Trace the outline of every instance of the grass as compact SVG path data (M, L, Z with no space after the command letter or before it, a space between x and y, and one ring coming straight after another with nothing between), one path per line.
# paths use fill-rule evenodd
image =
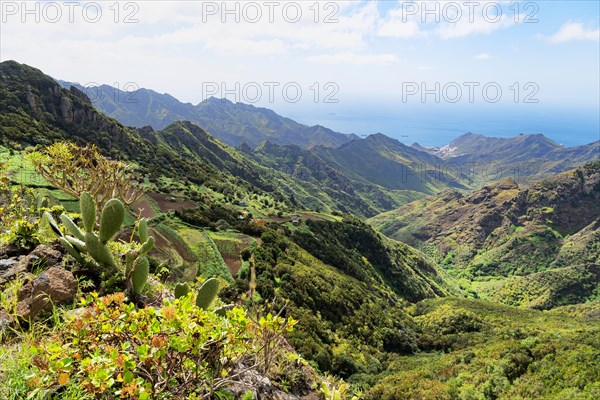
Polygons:
M167 261L172 263L174 267L178 267L183 266L186 261L195 261L196 259L193 252L183 241L178 235L178 234L165 224L162 223L155 226L152 230L152 234L156 237L158 250ZM173 244L178 244L178 246L174 246Z
M32 164L27 160L22 152L16 151L12 154L4 148L0 148L0 162L7 163L7 169L6 171L9 178L16 183L32 187L50 187L47 181L36 172Z
M235 232L223 231L218 232L208 232L208 234L215 244L223 259L231 275L236 276L243 267L241 256L242 251L247 248L254 248L257 243L255 239L246 235Z
M199 275L204 277L217 276L221 277L227 281L233 284L233 279L216 245L211 236L202 230L196 229L180 223L177 223L172 226L183 241L192 251L198 260Z

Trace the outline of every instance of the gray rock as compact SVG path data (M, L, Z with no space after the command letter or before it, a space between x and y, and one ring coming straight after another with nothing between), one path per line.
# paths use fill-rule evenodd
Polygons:
M2 337L4 333L5 332L9 329L13 322L13 320L10 316L4 309L0 309L0 337Z
M28 255L19 257L16 262L9 261L11 265L3 271L0 266L0 288L16 278L21 274L27 273L39 268L48 268L62 265L63 254L60 252L46 245L39 245ZM12 259L7 259L14 261L14 256ZM1 260L2 261L7 262L7 260Z
M1 259L0 262L0 271L4 271L11 267L13 265L18 263L18 260L14 257L7 259Z
M27 263L18 262L0 274L0 289L4 287L8 283L20 276L28 274Z

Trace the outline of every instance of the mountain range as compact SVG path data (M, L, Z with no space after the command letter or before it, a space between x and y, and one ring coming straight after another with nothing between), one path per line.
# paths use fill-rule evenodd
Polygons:
M234 147L244 143L254 148L266 139L282 145L293 144L305 148L310 148L317 145L335 147L359 138L354 135L345 135L319 125L310 127L279 115L271 110L242 103L234 103L229 100L210 97L196 105L181 102L168 94L161 94L149 89L140 88L132 92L126 92L108 85L92 86L83 86L79 84L58 80L61 85L68 89L72 86L87 94L91 99L94 106L105 114L116 119L126 125L139 128L149 126L156 130L162 130L175 121L190 121L198 124L224 143Z
M133 167L133 179L142 183L147 194L128 210L122 238L133 237L136 215L148 217L148 230L156 239L156 248L148 255L150 274L163 288L215 276L225 282L219 301L271 308L299 320L286 340L305 360L290 352L300 369L309 365L348 380L370 400L405 398L592 398L597 391L598 319L600 292L600 165L597 143L566 149L540 134L502 139L467 133L442 148L407 145L379 133L362 139L340 134L321 127L305 127L265 109L213 99L195 106L152 92L138 109L123 101L112 105L124 115L107 115L100 104L75 85L60 84L40 70L14 61L0 62L0 164L11 182L30 186L51 203L77 215L80 203L54 187L18 174L22 170L33 172L25 154L61 140L96 146L104 156L125 161ZM299 382L293 371L281 371L293 386ZM165 116L155 128L149 123L158 113ZM190 115L206 117L205 122L185 119Z
M279 115L271 110L211 97L196 105L181 102L169 94L160 94L149 89L141 88L129 93L107 85L85 87L80 85L58 80L62 86L69 89L73 86L90 95L92 103L98 110L126 125L139 128L149 126L160 131L173 122L186 120L196 123L222 142L231 146L246 146L257 149L265 140L283 146L291 145L312 151L335 170L339 170L350 179L362 182L374 183L388 189L410 190L430 194L442 187L473 188L505 178L511 178L522 184L527 184L576 167L600 157L600 140L586 145L567 148L540 134L527 135L523 134L510 138L487 137L481 134L467 133L457 138L447 145L440 147L422 146L417 143L407 146L382 134L369 135L376 137L363 140L352 134L343 134L319 125L309 127Z
M464 166L475 183L481 184L506 178L512 178L520 183L530 184L537 180L547 177L553 174L575 168L583 163L600 159L600 140L589 144L573 147L565 147L540 134L527 135L523 134L510 138L487 137L479 134L467 133L457 138L447 145L440 147L424 147L415 142L411 147L437 156L444 159L449 164Z
M248 186L292 199L308 209L348 212L365 217L392 210L413 200L451 188L465 191L508 177L523 185L581 165L598 158L598 143L572 148L563 148L541 135L525 135L510 139L488 138L482 135L468 134L461 136L448 146L454 150L450 157L416 145L408 146L381 133L361 139L339 134L330 137L343 138L343 142L310 141L305 126L279 116L272 111L225 100L209 99L197 106L180 103L171 96L144 90L139 91L140 102L131 104L123 100L114 104L113 112L125 109L142 122L146 115L133 106L158 104L172 119L184 118L180 108L187 110L204 110L208 127L221 126L216 131L239 132L234 126L249 129L256 133L251 140L235 134L239 148L228 147L205 125L176 120L160 132L149 126L134 128L105 116L101 109L115 99L108 94L117 90L108 86L101 87L107 94L95 96L106 101L94 104L77 86L70 85L68 90L40 71L8 60L0 65L0 78L3 82L3 97L1 101L3 141L16 141L24 145L45 144L61 138L71 137L82 143L91 142L115 156L136 159L156 172L154 177L166 172L175 177L184 170L199 171L187 175L193 180L205 181L216 191L235 191L239 178ZM165 161L159 164L172 171L157 171L156 156ZM293 127L298 136L288 135L281 124ZM317 126L316 131L333 132ZM152 100L156 94L161 101Z

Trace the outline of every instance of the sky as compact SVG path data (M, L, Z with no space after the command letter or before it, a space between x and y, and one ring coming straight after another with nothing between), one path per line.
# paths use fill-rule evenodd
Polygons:
M321 124L343 132L362 134L381 132L405 141L436 145L447 143L450 137L469 131L496 136L511 136L520 133L543 133L568 146L600 140L600 1L178 1L119 1L76 2L60 1L27 2L1 0L0 5L0 61L13 60L31 65L54 77L87 85L109 84L124 90L146 87L195 104L212 95L272 109L306 124Z

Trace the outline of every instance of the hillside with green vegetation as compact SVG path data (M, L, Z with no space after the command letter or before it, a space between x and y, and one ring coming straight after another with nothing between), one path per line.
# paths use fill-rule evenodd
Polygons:
M361 216L372 216L420 197L420 192L391 190L361 181L346 185L347 177L340 175L334 179L343 181L333 189L319 179L325 170L334 171L324 160L309 166L312 176L310 181L277 163L269 162L271 158L263 145L254 155L225 145L194 123L183 121L175 121L160 132L148 127L137 129L127 127L97 111L85 94L74 87L68 91L39 70L11 61L0 63L0 78L2 82L2 100L0 106L2 144L18 150L37 145L45 145L58 140L72 140L81 145L94 143L102 153L135 164L140 176L144 175L150 192L155 191L198 201L206 200L248 204L259 198L254 208L267 215L300 209L349 212Z
M530 304L545 308L581 301L594 297L600 282L596 273L570 274L565 271L549 272L554 268L577 267L587 265L593 270L598 261L598 219L600 215L600 163L596 162L534 184L526 189L520 189L514 181L508 180L475 191L465 196L457 192L448 192L418 201L371 219L370 223L384 234L422 249L435 259L454 276L471 281L497 280L514 276L523 277L477 285L482 288L481 295L510 304ZM513 295L517 297L529 296L528 300L514 301L510 292L524 290L530 293ZM554 294L542 294L548 291Z
M159 131L177 121L191 121L205 128L221 141L231 146L238 146L243 143L255 147L266 139L283 145L292 144L307 148L319 145L334 147L359 138L354 135L346 135L318 125L310 127L281 116L270 110L241 103L234 103L229 100L210 97L195 105L180 102L169 94L160 94L150 89L136 88L132 91L125 91L106 85L84 87L80 85L58 80L66 90L73 86L88 95L92 100L93 105L100 111L125 125L139 128L150 126Z
M566 147L555 142L542 134L521 134L511 138L489 137L479 134L467 133L451 141L447 146L426 148L418 144L412 144L413 148L435 155L444 159L445 163L461 169L464 173L469 175L470 181L474 187L509 178L513 179L521 185L530 185L541 179L551 177L557 173L573 169L592 161L600 160L600 141L576 147Z
M318 209L348 213L363 217L375 215L385 210L389 210L424 196L420 191L392 189L360 179L340 169L332 160L322 159L314 152L308 151L292 145L282 146L266 141L251 152L249 148L245 153L261 166L267 166L280 174L273 179L277 179L278 186L312 209ZM289 187L294 184L300 187Z
M334 149L320 147L314 150L318 156L332 163L338 171L355 180L366 183L375 184L391 190L409 190L429 194L437 193L441 189L450 188L467 189L466 176L454 169L440 169L440 159L436 157L414 149L382 134L374 134L369 136L360 142L354 141Z
M308 148L267 140L250 147L230 148L194 122L172 121L161 130L129 128L97 111L85 94L74 88L66 90L40 71L11 61L0 66L0 399L215 399L219 400L286 399L324 400L461 399L597 399L600 395L600 162L591 163L524 187L509 179L469 192L470 179L458 171L439 175L438 157L378 134L335 147ZM554 145L537 137L540 158ZM237 121L251 129L253 113ZM472 141L468 151L483 153Z
M303 320L286 333L287 340L305 359L307 371L310 365L345 378L366 372L381 372L382 368L373 369L371 365L387 358L389 354L409 354L417 351L414 322L403 309L411 301L461 292L451 286L449 277L438 275L437 270L417 252L403 245L381 237L359 220L349 216L322 219L315 214L305 213L306 218L299 226L287 221L269 221L269 227L251 226L228 208L207 208L198 207L139 221L124 229L112 246L106 243L105 252L96 253L86 231L84 245L76 237L66 236L48 212L59 213L64 209L58 196L45 199L50 208L30 208L27 232L16 228L24 223L17 213L2 234L2 243L19 253L26 253L42 244L53 244L55 234L70 255L60 255L70 264L75 278L85 284L80 287L82 294L92 293L84 302L103 318L121 314L120 320L139 324L151 317L165 326L166 331L142 331L127 340L136 351L136 363L146 359L145 341L152 339L155 347L157 337L168 337L179 330L178 325L165 325L164 314L144 314L149 307L156 307L184 282L195 287L205 279L217 277L223 289L222 301L234 301L253 310L278 309L283 321ZM131 357L130 351L116 352L113 358L101 361L104 369L81 372L89 362L101 362L80 348L85 363L72 362L66 366L53 364L48 372L40 373L40 380L26 381L11 376L10 387L16 394L29 393L34 398L50 393L72 396L83 393L159 393L157 387L147 386L153 375L140 375L134 388L128 384L131 380L118 381L119 357ZM82 322L92 332L101 329L102 324L94 319L71 320L69 312L73 306L53 308L49 332L45 332L37 340L55 351L27 342L23 344L32 352L19 357L19 367L7 361L6 368L11 371L40 368L32 355L38 351L50 360L59 352L52 335L75 337ZM7 313L10 328L2 334L10 336L21 327L20 305L8 292L17 290L22 281L15 280L3 295L2 307ZM137 260L130 269L130 255L140 254L139 241L157 245L145 251L148 284L138 292L135 288ZM73 221L83 220L85 226L91 226L85 217L87 208L83 194L69 220L60 217L69 233L82 235ZM281 379L301 388L308 372L294 373L295 368L280 361ZM171 303L167 299L163 307L184 307L179 318L204 318L183 301ZM257 345L238 350L233 356L242 359L261 347ZM240 267L235 274L224 259L237 256L241 259ZM107 217L112 200L104 205L98 236L102 234ZM93 182L85 182L85 173L74 171L70 177L93 188ZM12 190L20 190L18 186L10 187L6 179L6 204L13 201ZM219 366L218 373L235 374L235 365ZM104 295L115 293L122 297L106 297L96 300L91 290L98 290ZM159 390L188 392L172 383ZM158 354L152 358L159 372L161 363L168 361ZM113 381L96 387L97 374ZM335 241L319 239L333 237L333 232L344 233ZM223 330L222 321L211 321L217 330ZM205 393L214 390L210 385L197 388ZM237 344L238 335L222 339ZM3 354L13 354L13 347L2 348ZM346 249L353 244L360 245L350 254ZM31 270L31 278L46 269ZM61 353L61 357L72 358L74 353ZM177 351L179 344L175 343L168 350ZM141 311L126 302L133 300ZM127 210L123 209L121 220L123 224ZM220 218L215 225L209 226L215 218ZM171 357L186 357L175 352ZM14 385L25 386L17 390Z
M176 275L150 269L154 261L150 252L159 242L146 219L136 220L128 240L121 238L126 209L121 199L112 198L96 209L96 192L82 191L77 214L67 213L60 204L53 205L34 190L12 185L4 175L0 175L0 253L2 262L0 272L0 394L3 399L92 399L96 398L165 399L185 398L236 399L272 398L288 395L322 397L331 393L351 397L345 383L320 375L286 343L285 336L294 330L295 320L274 314L264 305L245 307L241 304L224 304L217 293L227 285L227 279L209 277L185 283L172 280ZM72 179L89 174L89 170L82 169L71 175ZM106 166L120 166L115 161Z
M377 382L365 395L365 399L379 400L408 399L545 399L553 400L572 399L595 399L600 393L600 324L598 319L530 310L519 309L476 300L456 299L424 300L411 309L418 328L422 333L420 345L430 351L411 356L401 356L394 359L384 373L371 379Z

